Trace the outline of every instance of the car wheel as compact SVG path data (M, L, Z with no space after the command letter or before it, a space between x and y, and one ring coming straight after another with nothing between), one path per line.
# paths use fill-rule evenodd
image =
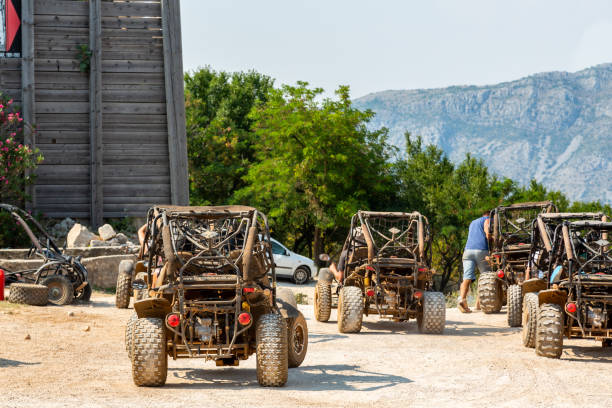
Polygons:
M301 266L297 268L296 269L293 274L293 279L294 283L299 284L299 285L307 283L310 277L310 271L307 267Z

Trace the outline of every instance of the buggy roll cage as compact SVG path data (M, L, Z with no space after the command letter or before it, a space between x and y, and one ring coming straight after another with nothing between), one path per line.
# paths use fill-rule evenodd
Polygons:
M275 267L270 244L256 248L258 237L262 237L264 242L270 242L270 237L267 217L255 208L246 206L202 206L198 207L158 206L150 209L147 216L148 226L144 242L153 241L162 244L164 257L178 273L179 282L183 283L185 271L192 267L218 272L229 268L245 282L254 281L253 270L258 266L271 271L273 282L276 281ZM196 251L185 261L177 245L182 240L192 245ZM151 281L151 272L158 264L153 250L148 251L148 277ZM201 225L190 226L188 220L195 219L211 221L207 228ZM263 256L264 265L256 265L258 260L253 257L253 250L260 251ZM238 255L229 256L235 249L240 251ZM215 220L222 221L220 225L215 224Z
M366 246L368 254L368 262L373 264L376 259L384 258L384 253L389 250L404 250L415 262L429 260L431 256L430 232L427 218L418 212L407 213L399 212L385 212L363 211L359 210L351 219L350 232L345 242L343 249L352 250ZM383 219L394 219L399 221L403 220L408 222L400 224L401 230L392 224L384 223ZM415 223L417 232L416 237L409 233L414 230ZM360 230L363 235L364 242L358 238ZM380 225L375 225L375 220L379 221ZM391 225L390 229L382 229ZM356 226L359 221L360 227ZM391 236L386 235L390 232Z
M511 221L509 216L505 216L509 213L525 211L526 212L530 211L535 212L539 210L539 214L551 213L555 213L557 208L552 201L542 201L540 202L532 202L518 203L507 206L498 206L492 212L492 221L489 225L489 230L492 242L491 248L497 250L504 247L509 244L511 240L521 237L528 237L532 240L533 237L531 228L533 224L533 220L537 219L537 215L531 220L523 219L522 217L517 219L518 225Z
M30 239L33 247L43 254L44 250L55 252L61 254L62 251L59 248L55 243L53 239L44 229L36 219L32 217L29 213L16 206L8 204L0 203L0 210L3 210L9 213L13 218L24 230ZM47 241L44 249L43 248L40 242L28 224L29 221L34 226L36 232Z

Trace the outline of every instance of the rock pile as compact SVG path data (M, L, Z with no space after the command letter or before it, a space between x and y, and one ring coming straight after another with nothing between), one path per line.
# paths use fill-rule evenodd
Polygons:
M112 226L108 224L106 224L98 228L98 236L92 232L85 226L76 222L68 232L67 241L67 248L84 247L102 247L115 246L124 247L127 253L137 253L139 248L137 244L131 242L125 234L121 233L116 233Z

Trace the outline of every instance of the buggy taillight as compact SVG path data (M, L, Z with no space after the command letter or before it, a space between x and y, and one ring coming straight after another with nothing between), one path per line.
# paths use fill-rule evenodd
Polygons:
M238 317L238 320L241 325L245 326L251 323L251 314L246 312L242 312L244 313L240 313Z
M414 293L414 297L417 299L421 299L423 296L423 292L421 291L415 291Z
M167 324L171 327L176 327L179 325L180 321L180 317L176 314L169 314L166 319L167 320Z
M428 270L428 268L418 268L418 272L427 272Z
M367 266L365 268L369 271L375 272L375 268L369 265L365 265Z
M567 303L565 308L568 313L575 313L577 309L577 308L575 303Z
M366 294L368 297L372 297L376 294L375 293L374 289L370 288L366 290Z
M497 276L500 278L504 278L505 274L503 270L500 269L499 271L498 269Z
M249 293L253 293L255 290L255 288L253 287L247 287L243 288L243 294Z

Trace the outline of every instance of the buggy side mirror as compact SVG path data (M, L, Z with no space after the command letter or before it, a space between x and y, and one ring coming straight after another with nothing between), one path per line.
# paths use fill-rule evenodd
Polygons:
M330 260L330 256L327 254L323 253L319 255L319 260L323 262L328 262Z
M147 285L145 281L142 279L137 279L132 282L132 288L136 290L140 290L147 289Z

